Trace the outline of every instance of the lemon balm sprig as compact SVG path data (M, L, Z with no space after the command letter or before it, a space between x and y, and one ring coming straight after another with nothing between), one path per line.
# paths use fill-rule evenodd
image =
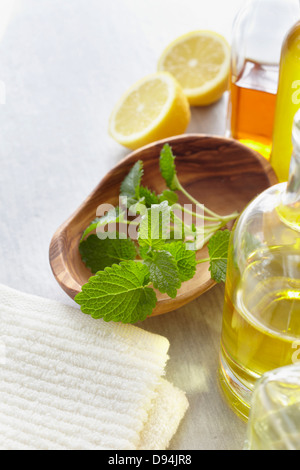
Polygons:
M102 318L106 321L119 321L125 323L133 323L143 320L151 314L157 303L155 289L175 299L182 283L194 277L197 264L208 262L212 278L217 282L225 281L227 262L227 255L230 231L222 230L228 221L236 217L237 213L222 217L205 207L206 216L203 211L203 205L194 199L181 185L178 179L172 149L167 143L160 152L160 171L168 187L160 195L142 185L143 169L142 161L136 162L122 183L120 189L120 197L122 204L102 217L94 220L84 232L80 241L79 250L83 261L94 274L75 298L84 313L89 314L94 318ZM137 229L137 240L125 237L115 230L110 237L106 231L103 236L93 234L96 229L118 223L122 224L125 220L128 224L133 223ZM190 210L178 203L177 191L181 191L192 202L196 205L196 212ZM201 260L196 260L196 251L208 242L209 257ZM175 210L180 210L182 216L186 213L201 220L202 224L187 223L185 218L177 215ZM130 223L125 216L128 208L133 208L140 216ZM211 222L205 225L204 221Z
M175 161L175 157L169 144L165 144L160 154L160 171L168 187L172 191L179 191L183 193L186 197L189 200L197 207L201 207L210 216L207 216L190 211L183 207L178 204L178 208L180 208L183 212L188 213L196 217L211 221L219 223L220 227L225 226L228 222L237 218L239 212L235 212L231 214L224 216L217 214L208 208L201 204L193 196L189 194L181 184L177 176Z

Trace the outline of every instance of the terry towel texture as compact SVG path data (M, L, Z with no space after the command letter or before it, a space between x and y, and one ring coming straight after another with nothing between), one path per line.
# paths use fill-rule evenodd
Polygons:
M111 323L93 319L76 309L57 302L22 293L0 285L0 450L42 449L59 450L92 449L131 450L140 449L163 450L167 448L188 406L185 394L163 379L169 345L167 338L152 334L134 326Z

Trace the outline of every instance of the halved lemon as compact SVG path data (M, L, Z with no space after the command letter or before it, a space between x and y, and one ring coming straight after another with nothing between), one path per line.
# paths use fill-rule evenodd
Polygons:
M109 133L119 143L131 149L136 149L151 142L184 133L190 121L190 110L188 101L182 89L173 76L166 72L158 72L145 77L133 85L121 98L113 110L109 122Z
M225 38L217 33L210 31L195 31L186 34L173 41L164 51L159 59L158 66L158 71L168 71L175 77L182 87L187 98L190 104L195 106L208 105L220 99L223 93L227 90L230 66L230 47Z

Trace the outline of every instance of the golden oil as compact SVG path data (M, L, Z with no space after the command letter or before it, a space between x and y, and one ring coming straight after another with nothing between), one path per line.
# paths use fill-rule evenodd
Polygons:
M271 151L277 88L278 82L278 65L273 65L261 64L247 60L239 76L231 82L231 100L230 104L231 108L230 112L231 118L231 136L242 143L259 152L269 160Z
M277 99L274 123L273 142L271 156L271 163L275 171L280 182L288 181L291 154L292 152L292 142L291 137L294 115L300 107L300 22L298 22L290 31L285 40L282 48Z
M267 371L286 365L292 364L297 354L296 349L300 339L300 244L288 246L276 246L265 249L261 248L253 252L247 262L247 266L241 277L235 265L234 259L229 260L228 273L226 287L221 348L221 382L226 395L231 405L239 415L246 420L248 416L252 390L257 379Z
M264 412L261 416L257 416L255 420L251 421L249 433L252 442L245 446L245 450L300 450L300 410L299 401L293 404L284 404L277 410L270 412ZM299 389L294 392L295 398L299 399ZM283 386L288 387L284 383ZM281 392L281 399L282 397L282 390ZM278 391L278 396L280 392Z
M256 384L253 394L251 410L247 430L247 437L244 446L244 450L300 450L300 363L289 365L271 371L265 374Z

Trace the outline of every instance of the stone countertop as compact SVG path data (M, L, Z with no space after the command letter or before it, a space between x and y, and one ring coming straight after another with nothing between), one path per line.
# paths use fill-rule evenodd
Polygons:
M233 19L238 8L243 4L243 0L187 0L115 0L111 2L103 0L20 0L0 44L0 79L2 94L0 109L0 282L23 291L59 300L67 304L75 305L60 288L54 279L48 262L48 247L53 234L60 224L71 214L111 168L129 152L111 139L107 134L108 119L113 106L123 92L138 79L156 70L157 59L166 45L177 36L196 29L213 29L224 35L229 41ZM181 389L186 391L190 407L170 447L177 450L198 449L242 449L246 427L227 406L218 389L217 370L224 290L223 286L217 286L190 304L171 313L149 319L140 325L150 331L164 335L170 340L170 359L167 369L167 378ZM223 135L225 130L226 100L226 95L217 104L204 108L193 108L191 123L187 131Z

